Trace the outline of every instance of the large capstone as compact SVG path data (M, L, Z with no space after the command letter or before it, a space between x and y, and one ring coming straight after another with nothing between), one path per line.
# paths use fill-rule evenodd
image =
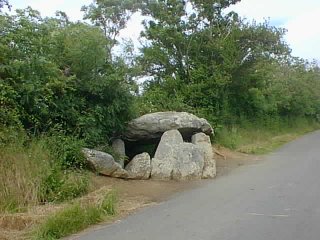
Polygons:
M185 139L191 139L191 136L198 132L202 132L208 135L212 134L213 130L210 124L205 119L201 118L189 113L183 112L158 112L144 115L140 117L129 122L126 132L124 134L124 138L129 141L149 140L156 139L160 138L164 132L171 130L179 130L179 131Z
M197 146L195 144L183 142L183 138L178 130L171 130L164 133L157 149L154 157L151 162L152 169L151 174L151 178L153 179L170 180L168 179L179 180L186 180L201 179L202 174L204 165L204 155L202 150Z

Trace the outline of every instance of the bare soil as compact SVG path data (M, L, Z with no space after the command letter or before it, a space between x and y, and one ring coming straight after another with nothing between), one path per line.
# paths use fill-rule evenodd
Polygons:
M115 190L119 199L118 206L118 212L117 217L107 220L111 222L117 221L141 208L162 202L177 193L199 186L203 181L180 182L174 181L135 180L127 180L111 178L103 176L92 176L92 193L82 198L87 201L93 198L102 191L107 191L111 189ZM47 216L63 208L65 204L53 205L36 206L24 213L8 214L0 214L0 240L18 240L27 239L28 234L34 226L38 224ZM233 169L243 165L254 164L260 161L262 158L258 156L245 154L231 151L223 147L215 146L215 148L221 155L216 154L217 172L217 177L219 177L230 174ZM98 225L89 229L102 227ZM76 237L73 236L67 239L72 239Z
M237 152L231 150L220 146L213 147L225 156L223 157L216 154L217 177L221 177L221 176L230 174L235 168L245 165L255 164L262 160L264 156L260 155L254 155Z

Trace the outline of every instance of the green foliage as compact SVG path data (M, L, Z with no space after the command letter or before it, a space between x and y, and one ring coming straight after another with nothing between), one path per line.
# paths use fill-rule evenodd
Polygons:
M101 206L100 204L99 208L104 211L106 215L110 215L111 216L116 215L116 203L118 202L117 195L114 191L112 191L105 195L101 202Z
M216 130L216 141L217 143L233 150L236 150L238 146L242 143L242 136L238 133L239 131L237 127L233 126L231 127L222 127L218 130Z
M238 1L201 1L191 0L192 12L187 6L184 1L151 1L143 10L144 14L151 17L144 23L146 28L142 35L148 42L142 49L142 55L139 59L139 64L145 69L144 74L154 77L145 85L143 94L138 100L138 109L144 113L162 110L187 110L208 119L214 124L222 124L229 125L236 124L244 117L252 120L269 116L273 118L293 118L303 116L315 118L319 114L320 74L318 64L311 64L303 60L292 57L288 46L284 40L286 30L270 26L268 22L260 23L253 22L249 23L239 18L237 14L233 12L228 13L226 7Z
M3 34L0 40L0 99L0 125L5 127L12 126L21 126L32 133L37 135L60 126L68 135L72 134L85 140L88 146L93 146L102 142L107 142L109 137L123 129L123 125L132 115L130 107L132 102L131 87L126 67L121 60L113 61L108 49L111 43L109 43L100 29L83 23L72 23L68 21L67 17L60 14L60 18L50 18L42 19L38 11L28 8L24 10L17 10L17 15L0 14L0 30Z
M57 12L57 18L42 18L38 12L30 8L18 10L15 15L0 14L0 30L2 34L0 40L0 127L24 129L35 136L59 128L71 139L58 139L56 144L66 155L61 154L55 158L66 167L82 167L83 163L80 156L75 154L83 143L89 147L107 144L110 138L121 133L127 121L137 115L158 111L187 111L206 118L213 124L236 125L243 117L252 120L269 116L273 118L304 117L318 118L320 111L320 71L317 65L291 56L289 48L283 39L286 30L270 26L268 22L260 23L243 21L235 12L227 12L228 6L235 4L238 0L208 1L191 0L187 5L185 1L118 1L100 0L82 8L85 14L84 18L90 20L95 26L80 22L72 23L64 12ZM144 23L146 28L142 35L147 41L137 58L125 51L121 57L114 56L111 50L117 44L116 37L136 10L149 17ZM133 78L149 75L151 80L145 82L142 94L132 95L138 91ZM81 139L85 142L77 145L77 138Z
M84 146L84 141L72 136L67 136L60 132L53 132L50 137L47 138L48 145L51 153L57 165L64 169L82 169L86 167L86 163L85 158L81 151Z
M246 153L263 154L271 152L287 142L291 141L304 134L320 128L320 124L313 119L303 117L295 118L266 117L262 119L257 119L254 121L246 119L242 119L237 125L229 126L224 126L216 130L216 143L237 151Z
M59 239L64 236L74 233L83 229L88 226L101 221L101 214L98 208L92 207L85 207L85 208L78 204L75 204L57 213L50 217L40 226L38 231L34 239Z
M84 18L85 20L88 19L96 26L98 26L103 30L105 35L109 40L115 44L115 40L120 31L125 27L127 22L130 18L133 13L137 8L140 4L137 3L140 1L128 0L97 0L88 6L83 6L81 10L85 13Z
M89 177L84 171L71 171L65 168L70 166L62 161L69 160L64 156L76 156L80 154L75 151L71 154L69 148L59 149L59 153L50 145L57 142L58 138L64 138L61 136L42 136L38 138L29 138L26 133L14 129L10 130L6 129L0 132L1 139L0 150L0 211L20 211L30 205L34 205L45 202L63 201L83 195L88 191L89 183ZM76 139L74 144L69 141L68 144L73 146L78 144ZM61 154L60 159L55 158Z
M43 202L62 202L68 200L70 200L83 195L87 193L89 185L89 180L88 176L84 173L80 172L66 171L67 170L62 171L59 169L52 169L49 175L44 178L41 186L40 201Z
M147 91L141 96L136 97L136 102L135 102L137 110L136 111L141 115L152 112L165 111L187 111L191 112L194 110L184 102L185 97L182 95L174 94L174 89L167 85L165 89L161 87L155 85L153 86L149 86ZM167 83L170 81L166 82Z
M110 192L102 198L101 203L95 204L92 203L88 204L84 204L74 203L70 206L56 213L45 220L42 224L37 230L33 239L59 239L70 234L78 232L83 229L89 226L97 223L102 221L106 216L111 216L115 215L116 211L116 206L117 198L114 192Z

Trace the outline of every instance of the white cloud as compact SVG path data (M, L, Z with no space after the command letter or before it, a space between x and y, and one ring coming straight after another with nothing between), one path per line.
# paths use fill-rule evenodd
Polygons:
M144 28L142 24L142 22L144 19L144 17L139 13L135 13L128 22L127 24L127 28L122 30L121 33L121 37L126 38L133 39L131 40L138 41L136 40L140 37L140 33Z
M316 26L320 15L320 7L312 11L307 12L289 20L284 24L284 27L289 30L286 36L287 41L290 45L293 50L294 55L303 57L309 59L315 58L320 60L320 45L319 47L320 39L320 27Z
M318 26L318 19L320 16L320 0L306 0L302 1L294 0L242 0L240 3L230 8L249 20L254 19L260 22L269 19L272 24L277 26L286 28L288 31L286 38L287 41L293 50L293 54L297 56L310 59L315 58L319 60L320 58L320 29ZM45 16L53 16L56 10L60 10L65 11L72 20L78 20L82 19L82 13L80 10L81 6L88 5L94 1L92 0L56 0L52 1L34 0L9 0L14 8L23 8L30 6L40 11ZM137 17L129 23L129 27L126 30L122 31L122 37L131 38L136 44L140 32L142 29L140 17Z
M76 0L78 1L72 0L74 1L68 0L56 0L52 1L34 0L9 0L10 4L12 5L14 9L21 8L26 8L27 6L31 6L32 8L37 10L41 12L42 16L54 16L57 10L66 12L70 19L75 21L76 20L81 20L83 15L83 14L80 10L83 5L88 5L93 2L91 1L93 0Z
M293 55L304 58L311 59L320 59L320 45L318 44L320 41L320 29L318 26L318 19L320 15L320 0L307 0L303 1L291 0L270 0L266 1L256 0L242 0L241 2L231 8L231 10L238 12L240 16L245 17L249 20L255 19L260 22L269 19L271 23L279 27L285 27L288 31L286 37L286 39L293 51Z
M314 9L316 7L320 7L320 3L319 0L307 0L303 1L291 0L270 0L266 1L256 0L243 0L231 8L232 9L244 16L246 16L249 18L253 18L260 21L264 18L279 19L286 19L291 18L307 12Z

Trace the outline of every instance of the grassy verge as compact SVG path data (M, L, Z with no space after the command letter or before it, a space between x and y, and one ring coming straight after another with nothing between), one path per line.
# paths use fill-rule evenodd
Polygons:
M266 154L295 139L302 135L315 130L320 129L320 123L315 121L310 120L303 118L298 119L285 119L287 120L279 119L275 119L267 121L247 122L249 121L242 122L241 124L227 127L224 127L217 131L217 143L233 150L245 153L254 154Z
M85 160L81 152L82 141L59 132L50 133L35 137L28 135L23 131L2 128L0 132L0 229L3 225L5 231L0 233L0 238L9 239L58 239L76 232L106 219L106 217L115 215L115 210L117 199L114 192L110 192L110 189L103 189L99 192L93 191L89 195L83 196L92 190L92 175L85 170ZM24 224L25 219L29 219L27 224Z
M88 191L89 183L88 175L85 171L73 168L72 164L78 164L75 152L80 152L80 143L69 139L61 135L57 136L44 136L37 138L31 138L22 132L18 134L10 132L5 133L1 131L0 138L0 213L9 212L20 212L26 210L28 207L49 202L59 202L72 199L82 195Z
M115 215L116 211L116 205L117 199L115 193L112 191L107 194L103 196L101 200L94 203L82 203L76 202L67 207L53 215L49 217L39 226L34 235L33 239L37 240L44 239L52 240L61 238L80 231L91 225L98 223L106 219L107 217Z

